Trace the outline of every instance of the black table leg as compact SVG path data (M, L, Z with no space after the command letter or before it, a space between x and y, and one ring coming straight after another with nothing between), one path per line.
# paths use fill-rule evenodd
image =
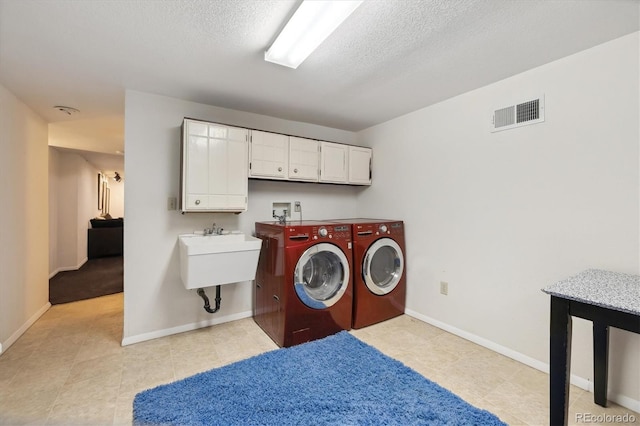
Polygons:
M551 426L562 425L567 425L568 413L569 382L570 370L571 348L572 320L569 308L569 303L565 300L552 295L551 302L550 347L550 422Z
M608 371L608 354L609 332L609 328L607 324L603 322L593 321L593 339L594 361L594 402L602 407L606 407L607 399Z

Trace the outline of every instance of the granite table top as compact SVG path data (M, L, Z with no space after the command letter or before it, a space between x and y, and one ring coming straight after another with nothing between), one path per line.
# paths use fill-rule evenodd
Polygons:
M640 316L640 275L634 275L595 269L589 269L546 287L542 291L553 296L625 312Z

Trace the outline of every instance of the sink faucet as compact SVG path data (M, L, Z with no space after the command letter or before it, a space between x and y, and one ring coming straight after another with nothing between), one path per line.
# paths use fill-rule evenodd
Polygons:
M221 235L223 228L219 227L217 227L215 222L214 222L211 228L205 228L204 230L204 234L207 235L213 235L213 234L217 235Z

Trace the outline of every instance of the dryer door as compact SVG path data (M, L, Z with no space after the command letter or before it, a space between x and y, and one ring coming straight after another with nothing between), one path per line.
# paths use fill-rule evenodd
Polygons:
M340 299L347 289L350 277L350 270L347 258L340 248L330 243L319 243L306 250L298 261L294 273L294 284L297 295L306 306L316 309L322 309L332 306Z
M404 257L400 246L393 240L389 238L381 238L373 243L366 252L363 260L362 271L364 281L369 290L377 295L385 295L392 291L399 283L404 271Z

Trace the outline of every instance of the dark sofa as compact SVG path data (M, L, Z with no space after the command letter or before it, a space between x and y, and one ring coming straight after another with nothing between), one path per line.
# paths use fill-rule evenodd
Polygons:
M110 256L121 256L123 253L123 233L124 219L120 218L110 219L96 218L90 220L91 226L88 230L88 259Z

